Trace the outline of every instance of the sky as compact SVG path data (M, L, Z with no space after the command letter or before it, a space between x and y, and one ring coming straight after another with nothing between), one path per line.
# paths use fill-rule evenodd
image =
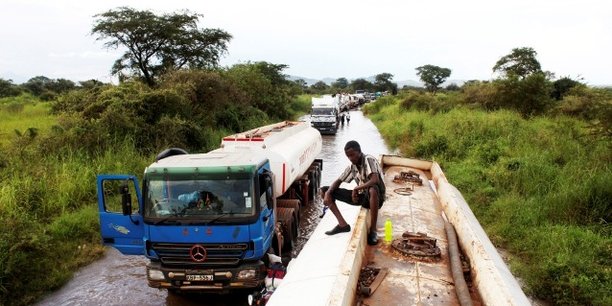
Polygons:
M176 12L186 9L204 16L199 23L200 28L219 28L231 34L233 38L220 64L227 67L239 63L259 61L289 65L284 74L314 79L345 77L349 80L385 73L393 74L393 81L418 80L415 68L429 64L451 69L450 80L488 80L496 77L491 69L501 57L510 53L513 48L530 47L535 50L543 70L553 72L558 77L582 78L588 85L612 85L612 0L517 0L507 1L485 0L430 0L426 1L390 0L313 0L307 1L273 0L242 1L230 0L207 1L107 0L101 1L75 0L0 0L0 78L9 79L18 84L40 75L77 81L96 79L105 82L115 82L109 71L113 63L125 50L108 50L91 33L96 15L121 6L126 6L159 14Z

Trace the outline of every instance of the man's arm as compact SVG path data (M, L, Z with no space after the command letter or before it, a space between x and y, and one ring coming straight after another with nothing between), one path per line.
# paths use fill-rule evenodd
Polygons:
M369 187L376 185L379 181L379 177L378 173L374 172L372 172L369 176L367 181L365 183L354 188L354 190L365 190L369 189Z
M332 183L327 191L324 196L324 201L325 203L329 203L333 202L333 200L332 195L335 190L338 189L342 182L339 178Z
M352 192L352 198L354 203L357 203L358 199L358 191L361 190L366 190L370 189L368 188L377 184L379 180L379 175L374 172L369 175L368 180L367 182L354 188Z

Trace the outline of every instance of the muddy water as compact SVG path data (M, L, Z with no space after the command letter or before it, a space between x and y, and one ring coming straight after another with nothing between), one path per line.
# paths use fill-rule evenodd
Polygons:
M246 294L217 295L187 294L182 295L170 294L166 291L148 287L145 274L145 266L148 260L143 256L126 256L121 254L113 248L108 248L103 258L77 272L71 281L58 291L46 297L37 305L41 306L70 305L247 305ZM375 156L389 152L376 128L369 119L365 118L360 111L350 111L351 121L341 126L336 135L323 135L323 149L319 157L323 159L322 186L331 184L349 164L343 150L345 143L350 140L357 140L361 145L362 151ZM322 204L319 198L316 203L304 209L300 223L300 237L297 245L292 255L296 256L302 248L310 235L317 226L322 209Z

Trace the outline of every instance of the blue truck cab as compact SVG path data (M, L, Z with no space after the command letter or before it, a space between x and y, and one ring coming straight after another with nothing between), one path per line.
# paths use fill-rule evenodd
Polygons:
M151 260L146 269L149 286L176 290L225 291L234 288L254 288L260 286L265 276L264 255L272 246L275 220L272 178L268 160L263 160L256 165L232 165L208 167L149 167L145 172L141 191L136 177L132 175L99 175L97 179L101 232L104 244L114 247L125 255L143 255Z
M147 266L148 286L176 291L199 291L226 292L234 289L259 288L263 284L267 270L266 261L270 252L280 255L283 250L290 249L297 240L300 207L312 199L320 183L322 160L316 158L322 147L321 134L306 123L285 121L223 138L220 148L206 153L190 154L177 148L162 152L154 162L145 169L141 187L135 175L99 175L97 179L99 213L102 239L104 244L115 248L125 255L145 255L150 261Z

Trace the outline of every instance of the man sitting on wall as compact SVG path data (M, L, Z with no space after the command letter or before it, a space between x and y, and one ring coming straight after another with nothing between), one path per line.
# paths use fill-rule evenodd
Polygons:
M336 205L335 200L339 200L352 205L358 205L371 210L371 221L370 228L368 232L367 241L369 245L376 245L378 241L376 231L378 209L383 205L386 190L382 176L382 171L376 157L362 153L358 142L353 140L346 143L344 149L347 157L351 163L339 177L331 186L325 186L320 189L324 195L324 203L333 213L337 219L339 224L335 226L332 230L326 232L327 235L334 235L338 233L346 232L350 232L350 226L344 219ZM354 179L358 185L352 190L339 188L342 182L348 183Z

